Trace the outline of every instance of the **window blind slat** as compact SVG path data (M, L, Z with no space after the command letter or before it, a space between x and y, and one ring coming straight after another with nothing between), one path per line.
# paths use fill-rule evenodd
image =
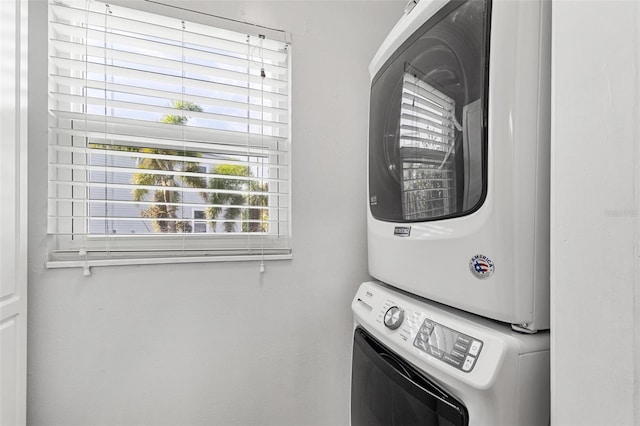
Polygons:
M262 97L262 91L266 94L268 99L276 101L281 101L286 100L286 94L279 93L277 89L267 85L256 88L260 81L255 77L251 77L252 86L234 84L227 81L223 84L218 82L200 79L193 77L184 77L177 75L171 75L156 71L151 71L107 64L107 65L90 62L78 59L70 59L57 56L53 56L49 58L59 69L71 73L75 71L76 73L85 71L100 76L113 76L125 81L131 79L169 85L191 89L225 88L226 93L234 95L242 96L246 95L249 90L253 91L252 95L258 97Z
M236 181L240 181L266 183L283 183L287 181L283 179L240 176L233 176L208 173L194 173L186 171L159 170L143 169L144 174L154 174L167 176L190 177L208 179L230 179ZM70 170L107 173L120 173L124 174L141 173L141 169L124 167L112 166L73 164L59 164L54 164L58 170Z
M440 106L449 106L455 103L453 99L433 87L427 85L420 80L416 80L415 78L409 77L405 74L403 82L403 91L415 94L432 102Z
M175 156L165 156L144 153L148 151L161 151L166 150L178 152L194 152L193 150L203 154L219 155L220 159L211 156L195 157L186 157L204 164L242 164L246 163L251 166L259 166L264 163L258 160L254 161L234 160L233 157L249 157L264 158L266 162L269 156L276 155L281 157L279 163L269 166L277 168L287 168L286 157L286 151L266 148L267 147L252 147L246 146L244 151L230 145L202 144L193 144L185 143L185 146L177 147L164 139L136 137L127 135L107 134L107 138L101 133L96 133L81 131L56 129L55 134L69 135L84 139L93 149L88 149L82 146L59 145L51 148L57 151L63 152L90 153L98 155L144 158L163 160L173 159L178 161Z
M287 82L270 76L265 68L265 79L260 76L260 67L254 67L247 72L246 70L235 71L214 66L210 66L183 61L175 58L168 58L161 56L164 52L150 52L150 54L133 53L95 46L85 46L69 43L53 39L52 43L57 43L59 54L69 54L86 55L91 63L103 64L105 60L114 64L120 63L125 64L130 68L142 68L155 67L165 72L174 71L179 71L187 75L200 75L215 78L241 82L248 81L254 84L262 84L271 91L276 92L287 88ZM110 44L108 38L105 43Z
M259 167L263 165L263 162L256 160L236 160L229 157L218 158L194 157L175 155L168 155L140 152L133 153L124 151L114 150L109 150L87 149L83 147L73 146L63 146L60 145L51 147L53 151L79 154L86 155L93 151L96 156L100 155L112 157L119 157L127 159L140 159L163 160L181 162L196 162L200 164L213 165L218 165L225 164L242 166L247 165L251 167ZM268 168L287 170L288 166L282 158L282 163L274 164L269 164ZM49 163L53 166L67 163L56 162L54 161ZM256 157L258 153L253 154L249 154L249 157ZM237 152L234 154L239 157L240 153ZM181 153L182 150L175 150ZM225 154L229 156L232 154Z
M437 117L441 117L449 119L451 117L453 117L453 112L446 109L438 105L426 101L422 98L418 96L408 95L410 94L403 94L403 106L410 108L414 108L418 111L427 115L433 114Z
M426 142L436 142L452 144L455 139L451 136L421 128L402 124L400 127L401 133L401 137L409 137L418 138Z
M124 17L126 13L121 12L120 16L113 13L107 15L109 31L119 31L131 34L137 34L151 39L155 38L175 41L176 43L182 39L183 35L188 38L187 42L204 46L214 46L218 49L243 55L247 53L247 44L244 40L247 36L229 31L220 31L212 30L212 27L208 27L210 34L202 33L196 33L181 30L181 22L177 20L167 20L165 25ZM59 4L51 7L59 22L70 22L87 23L87 16L89 25L98 26L104 24L105 18L104 3L95 2L95 7L101 7L100 11L93 10L88 12L84 9L70 7ZM285 61L286 54L277 50L286 48L286 44L271 40L264 44L264 58ZM153 19L153 15L138 11L134 11L132 16L147 16ZM127 10L132 13L130 9L110 5L110 9L114 12L119 9L123 11ZM189 23L194 28L204 28L193 23ZM253 45L257 45L257 39Z
M90 204L103 205L150 205L155 204L158 202L144 201L116 200L112 199L93 199L88 201ZM158 203L167 206L187 206L199 209L214 208L224 208L229 205L223 204L214 204L192 203ZM56 202L67 203L77 203L80 201L69 198L61 198L53 198ZM258 205L241 205L241 209L248 209L257 210L262 209L266 206ZM280 205L270 205L270 209L286 210L289 207ZM205 219L195 219L198 220L207 220ZM68 216L71 217L78 217L76 216Z
M92 107L116 108L147 113L157 113L165 115L170 115L189 116L189 118L196 118L224 123L239 123L245 125L252 125L256 126L261 125L268 129L286 130L288 127L287 123L282 123L277 121L265 119L255 119L230 115L196 111L185 111L167 106L163 106L137 102L111 99L106 99L93 96L85 96L54 92L50 94L60 101L68 102L75 109L80 107L84 110L88 110Z
M54 39L50 42L57 47L58 54L63 57L70 54L85 55L90 62L102 65L106 61L116 64L129 64L128 68L141 69L152 67L164 70L180 70L186 75L207 75L226 80L243 82L248 81L254 84L263 84L272 91L276 92L287 88L287 81L271 77L265 68L265 79L260 76L260 67L253 67L247 71L245 67L234 67L243 70L239 71L221 68L225 63L211 62L210 66L183 61L179 57L167 58L165 52L160 51L147 54L135 53L109 48L94 46L87 46ZM108 38L105 43L110 44L111 42Z
M213 105L220 107L240 110L249 108L250 112L260 112L273 115L276 121L284 122L288 122L288 110L285 108L279 108L267 105L261 105L261 99L257 99L246 94L243 101L228 100L221 97L219 92L210 92L211 96L206 96L155 89L101 81L96 81L58 75L52 74L51 77L56 84L67 86L72 90L76 90L79 94L85 88L115 92L173 100L180 98L183 100L203 105ZM217 93L220 97L215 97Z
M185 186L160 186L146 185L126 184L95 182L79 182L50 179L50 182L58 185L79 188L95 188L118 189L123 189L127 191L132 191L136 189L152 191L160 190L164 192L179 193L187 193L200 194L198 193L211 194L238 195L247 196L264 196L266 192L258 191L235 190L200 188L193 188ZM268 195L280 196L289 194L285 193L281 193L270 191ZM227 206L241 209L242 204L236 204Z
M60 127L51 129L54 133L82 136L86 130L93 138L109 140L114 140L163 145L170 144L172 140L183 137L184 144L205 150L210 146L223 149L223 144L235 147L243 147L248 150L255 149L282 149L288 145L286 137L266 135L229 130L215 129L193 126L184 126L170 125L162 123L116 117L101 118L94 114L84 114L76 112L53 110L51 114L59 119L74 120L65 128ZM147 132L141 132L146 127ZM233 148L236 152L239 148Z
M408 149L411 148L421 150L448 151L453 149L450 141L427 140L422 136L414 136L402 135L400 139L401 139L401 149L404 148Z
M171 222L180 222L185 220L185 219L199 223L234 223L239 224L246 223L263 224L283 222L282 221L272 220L246 219L248 220L236 219L196 219L184 217L179 217L175 218L163 218L164 221ZM72 217L76 219L83 219L101 221L139 222L148 222L157 220L153 218L137 217L131 217L125 216L121 217L115 216L101 216L97 215L87 216L59 216L56 218L64 219L68 219Z
M434 108L435 112L422 108L427 106L426 104L421 102L419 98L404 95L402 101L402 110L410 110L414 112L414 114L419 114L440 121L444 125L448 127L455 126L454 122L449 117L453 117L453 113L447 110ZM438 115L437 111L441 112Z
M206 46L200 47L196 46L184 47L155 40L146 40L142 38L113 33L108 33L108 42L113 45L125 45L149 52L159 53L164 57L170 55L185 56L191 62L195 62L194 59L202 60L222 66L249 67L253 71L259 71L262 66L269 73L276 76L280 80L286 80L288 75L287 66L266 58L256 58L250 54L243 57L237 54L233 55L207 50ZM104 31L61 23L52 22L51 25L54 30L54 36L50 41L55 49L81 54L87 49L86 44L73 42L75 39L88 37L89 40L94 40L98 47L104 44Z
M454 135L454 128L449 126L444 125L433 119L420 118L417 114L409 114L403 113L400 118L405 122L411 123L412 127L417 130L426 128L425 126L429 128L429 130L436 130L440 132L444 135Z

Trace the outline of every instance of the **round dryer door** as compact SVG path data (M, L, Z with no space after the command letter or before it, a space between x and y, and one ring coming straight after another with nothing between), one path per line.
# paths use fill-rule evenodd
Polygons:
M485 116L486 112L488 13L486 1L451 1L430 19L403 45L374 78L371 95L369 154L369 173L370 207L373 216L380 220L400 222L422 221L459 216L475 211L482 203L486 190L485 146L486 142Z

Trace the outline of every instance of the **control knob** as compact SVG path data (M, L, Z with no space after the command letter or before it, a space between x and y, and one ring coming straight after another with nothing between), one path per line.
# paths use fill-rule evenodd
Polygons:
M394 307L389 308L386 313L384 317L384 323L387 328L394 330L398 328L402 324L404 317L404 311L400 308L396 306L392 306Z

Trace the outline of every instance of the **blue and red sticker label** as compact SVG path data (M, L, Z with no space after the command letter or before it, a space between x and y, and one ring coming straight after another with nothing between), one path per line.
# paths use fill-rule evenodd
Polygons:
M494 272L495 268L492 260L486 256L481 254L477 254L471 258L469 264L469 268L471 272L476 278L481 279L486 279L490 277Z

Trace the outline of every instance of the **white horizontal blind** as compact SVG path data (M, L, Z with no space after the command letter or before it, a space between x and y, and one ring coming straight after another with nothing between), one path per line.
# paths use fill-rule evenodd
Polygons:
M456 130L460 130L455 117L455 101L423 80L409 73L405 73L403 78L400 125L400 150L403 168L402 189L403 213L406 220L422 219L450 214L455 211L456 196L455 165L454 159Z
M248 35L92 1L50 2L50 76L49 194L48 229L51 236L51 261L121 259L164 257L285 255L290 253L289 170L289 43L265 38L262 34Z

